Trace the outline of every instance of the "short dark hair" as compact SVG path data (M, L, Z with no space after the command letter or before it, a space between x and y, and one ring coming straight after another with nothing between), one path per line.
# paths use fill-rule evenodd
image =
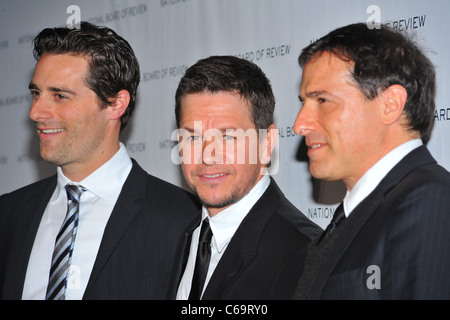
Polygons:
M121 118L121 130L125 127L134 109L135 105L137 88L140 81L140 70L138 61L129 43L114 31L107 27L97 26L87 22L80 22L80 29L60 28L47 28L41 31L34 39L34 48L33 55L37 61L43 54L65 54L82 55L89 58L89 72L85 80L87 86L96 93L102 107L106 107L112 103L120 90L127 90L130 95L130 102L125 112Z
M399 84L405 88L408 96L405 105L405 112L409 121L409 130L419 131L423 140L428 141L435 107L435 72L434 67L430 61L421 51L416 43L408 36L392 30L385 25L381 25L379 29L369 29L365 23L357 23L336 29L313 43L304 48L298 59L301 68L315 55L324 52L330 52L345 61L350 61L354 63L352 74L353 79L363 93L368 99L372 100L383 90L394 84Z
M181 79L178 86L175 97L175 110L177 125L179 127L180 121L181 107L182 99L188 94L206 92L212 93L225 92L230 92L237 93L249 102L251 110L251 115L257 129L267 129L273 122L273 116L275 105L275 100L269 79L265 75L263 71L255 64L249 61L233 56L212 56L207 58L200 60L189 68Z

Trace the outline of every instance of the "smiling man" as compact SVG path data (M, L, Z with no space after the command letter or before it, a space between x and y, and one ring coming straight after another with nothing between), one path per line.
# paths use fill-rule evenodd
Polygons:
M434 111L435 71L430 61L410 39L383 26L379 29L369 29L366 24L360 23L336 29L304 49L299 58L303 71L299 97L302 105L294 125L295 133L305 136L311 174L316 178L331 181L342 180L347 188L347 193L335 216L321 237L311 243L305 269L295 296L300 299L450 299L450 279L447 274L450 263L450 220L448 208L450 193L450 173L435 162L424 144L429 138Z
M267 173L267 167L279 135L273 122L275 101L269 81L259 67L249 61L229 56L214 56L199 61L189 68L181 80L176 93L176 117L179 129L182 172L187 182L203 203L202 212L190 224L180 245L178 259L175 263L168 297L172 299L290 299L300 275L307 243L320 232L319 228L294 207L285 197L274 181Z
M115 101L115 105L110 108L100 108L97 96L84 82L84 75L88 74L89 61L87 57L67 54L46 54L38 60L33 77L29 86L33 99L29 118L35 122L40 142L40 152L43 159L61 167L65 175L74 181L80 181L94 171L113 156L119 149L118 139L113 134L116 128L110 125L110 118L118 122L129 102L129 93L125 90L119 91Z
M250 111L250 107L246 106L246 102L238 93L220 92L212 94L200 93L187 95L183 100L180 127L190 133L181 144L183 156L182 167L187 182L201 199L204 205L208 208L209 214L213 216L245 196L265 175L266 167L262 165L263 159L258 159L251 164L250 159L251 155L259 155L260 147L267 147L266 154L270 156L279 135L273 123L267 128L268 136L260 136L268 141L257 141L251 138L251 134L259 139ZM195 128L197 123L201 124L199 128ZM186 144L190 144L190 148L185 148Z
M139 64L129 43L110 29L83 22L80 29L55 28L43 30L34 40L34 52L37 63L29 87L33 99L29 116L35 124L39 138L41 157L56 166L58 174L0 197L0 299L162 299L168 283L167 269L171 266L179 236L198 208L197 202L185 191L147 174L128 154L124 144L119 141L120 132L126 126L135 106L136 92L140 77Z

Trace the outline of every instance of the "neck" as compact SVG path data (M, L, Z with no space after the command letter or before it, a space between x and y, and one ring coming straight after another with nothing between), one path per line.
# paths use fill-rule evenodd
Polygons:
M407 142L415 139L419 139L421 135L417 134L404 135L403 137L397 137L396 139L392 139L389 143L387 143L382 147L378 148L379 152L366 163L356 175L347 179L343 179L344 184L349 192L353 189L355 185L367 171L371 168L384 157L389 153L398 147Z
M114 148L108 148L101 151L103 152L99 152L99 156L90 156L90 161L78 161L69 163L61 166L62 171L67 178L74 182L79 182L83 180L102 166L107 162L117 153L120 148L119 142Z

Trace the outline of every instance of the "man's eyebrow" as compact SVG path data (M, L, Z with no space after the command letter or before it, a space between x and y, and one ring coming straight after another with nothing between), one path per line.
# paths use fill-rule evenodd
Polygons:
M326 91L312 91L314 92L309 92L305 95L308 97L316 97L322 95L330 95L330 93Z
M28 89L33 90L39 90L38 86L35 84L31 82L30 81L28 88Z
M315 97L323 95L334 95L327 91L313 91L305 94L306 97L314 98ZM299 100L302 102L304 102L304 97L301 95L299 95Z
M235 131L241 129L236 127L231 126L233 127L221 128L211 128L206 130L206 131L211 130L211 129L216 130L220 132L224 135L227 134L228 131L231 130ZM181 130L185 130L189 132L190 133L196 133L194 128L190 127L182 127L178 128Z
M60 92L64 93L68 93L72 95L73 95L77 94L73 91L69 89L65 88L50 87L49 86L48 91L59 93Z
M77 94L71 90L66 88L50 87L49 86L48 91L59 93L68 93L73 95ZM35 84L31 82L30 83L28 87L31 90L38 90L40 91L39 87Z

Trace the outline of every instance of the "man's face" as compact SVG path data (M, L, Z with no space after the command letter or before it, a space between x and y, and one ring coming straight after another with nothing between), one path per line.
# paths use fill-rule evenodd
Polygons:
M294 124L294 130L297 134L304 135L310 162L310 173L317 178L331 181L342 180L350 190L363 174L381 157L383 140L383 127L381 123L381 103L379 99L368 100L354 83L351 78L352 63L343 61L333 54L326 52L313 57L304 67L300 92L300 98L303 104Z
M183 159L182 164L182 169L187 182L208 209L211 216L216 214L245 196L262 177L262 165L259 156L253 157L259 154L259 143L248 137L257 133L250 111L248 103L240 95L227 92L220 92L215 94L205 93L189 94L183 98L181 110L180 129L186 133L180 140L181 151ZM247 138L241 133L246 132Z
M36 64L34 75L30 83L30 90L33 96L33 100L30 112L30 118L35 122L40 141L40 151L43 159L61 167L65 173L70 171L94 171L104 159L104 154L108 152L104 143L107 133L108 115L106 109L101 109L96 95L91 89L87 87L84 81L88 71L88 62L85 57L66 54L50 55L45 53Z

